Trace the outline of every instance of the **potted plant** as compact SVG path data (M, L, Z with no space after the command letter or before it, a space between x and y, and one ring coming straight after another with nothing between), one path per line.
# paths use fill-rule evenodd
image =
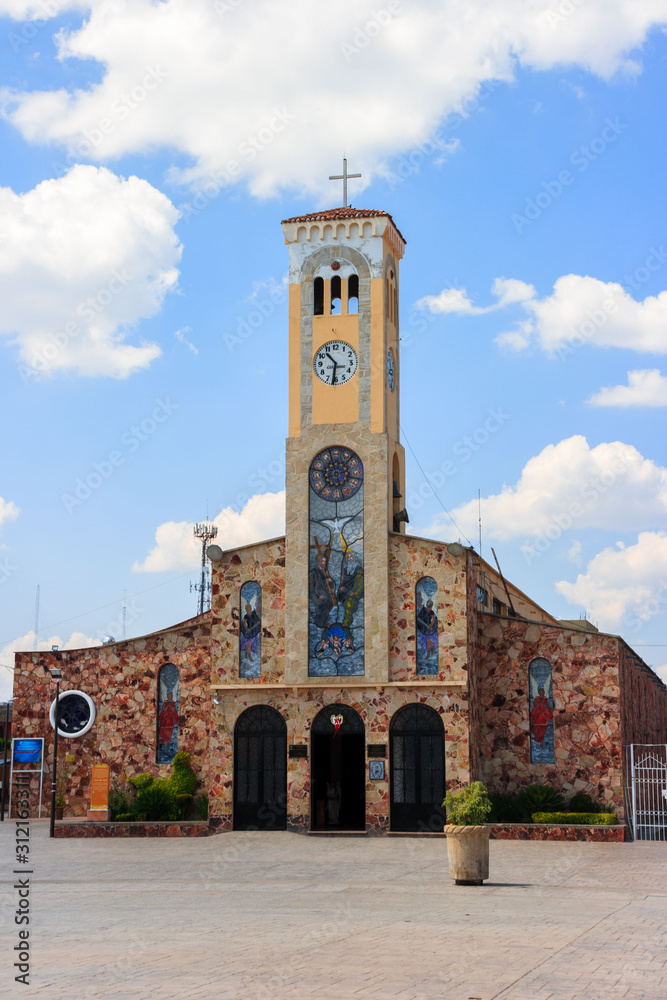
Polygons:
M457 885L481 885L489 875L489 842L490 828L486 824L486 820L493 806L483 783L476 781L456 792L448 792L443 802L446 811L448 824L443 827L447 838L450 877Z

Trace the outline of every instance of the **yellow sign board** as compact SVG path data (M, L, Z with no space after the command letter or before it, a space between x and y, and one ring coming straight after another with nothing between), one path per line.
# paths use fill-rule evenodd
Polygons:
M91 794L91 803L90 807L91 811L108 809L108 802L110 771L109 765L105 764L95 764L92 769Z

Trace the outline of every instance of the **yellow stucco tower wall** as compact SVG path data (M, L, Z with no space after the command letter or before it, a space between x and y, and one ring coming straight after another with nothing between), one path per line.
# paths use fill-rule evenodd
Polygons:
M359 455L364 467L364 507L367 513L364 527L365 681L375 684L389 681L389 534L394 528L394 516L403 504L393 493L404 495L405 463L399 432L399 400L400 366L398 318L399 266L406 243L388 213L344 208L286 220L282 225L289 251L289 433L286 460L286 560L285 625L290 641L286 649L285 680L288 684L308 682L309 465L320 450L335 445L349 447ZM358 371L345 385L326 385L314 375L314 356L321 346L331 340L341 340L353 347L358 356ZM358 312L351 312L348 294L351 279L358 278ZM330 303L335 279L341 280L340 311L333 312ZM315 280L321 279L318 305L316 309Z

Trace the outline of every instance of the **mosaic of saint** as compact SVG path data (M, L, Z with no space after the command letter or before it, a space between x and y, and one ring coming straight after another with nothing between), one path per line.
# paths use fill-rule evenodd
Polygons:
M171 763L178 750L179 685L179 670L174 664L167 664L159 671L158 686L158 740L157 763Z
M261 586L254 581L249 581L241 586L239 636L240 666L240 677L260 677L261 673Z
M432 577L423 577L416 584L416 674L437 675L439 667L438 631L437 602L437 583Z
M309 675L314 676L343 675L363 675L364 671L363 470L362 462L351 449L335 446L322 450L311 463L309 476L310 496L309 619Z
M532 661L529 668L530 743L530 755L531 763L555 763L555 739L554 739L552 672L551 666L546 659L539 658Z

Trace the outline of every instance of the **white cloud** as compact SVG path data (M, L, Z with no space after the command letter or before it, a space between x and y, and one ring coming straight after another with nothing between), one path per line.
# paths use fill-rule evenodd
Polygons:
M551 294L539 299L533 286L517 279L495 278L491 289L498 301L490 306L477 306L471 301L465 288L445 288L437 295L425 296L416 303L417 308L427 309L433 314L481 315L515 304L522 305L528 317L518 321L512 330L501 333L495 340L500 346L517 351L525 350L535 340L548 354L562 357L587 344L600 347L617 347L655 353L667 353L667 290L638 302L618 283L601 281L593 277L570 274L557 278ZM664 405L663 403L635 404L629 402L597 405ZM661 248L651 253L666 260L667 256ZM639 372L640 377L655 373Z
M55 634L49 638L36 641L35 631L29 632L7 644L0 651L0 702L12 697L13 691L14 652L41 650L51 650L53 646L57 645L59 649L75 649L101 645L100 640L88 637L83 632L74 631L67 640L63 640L59 635Z
M218 528L218 535L215 540L224 550L282 535L285 530L285 492L281 492L258 494L251 497L239 513L230 507L224 508L212 521ZM186 571L198 567L201 561L201 542L193 537L194 522L166 522L158 526L155 535L156 544L142 563L136 562L131 569L136 572Z
M619 629L625 620L629 628L628 641L632 646L632 637L644 623L658 614L662 615L667 607L667 531L647 531L639 534L636 544L626 547L622 543L604 549L589 562L585 572L578 575L575 582L559 581L555 588L570 603L584 609L597 620L603 630Z
M190 351L196 355L199 353L198 348L189 340L187 338L186 334L193 332L190 327L186 326L174 332L175 338L182 344L187 347Z
M530 324L524 327L522 339L517 340L514 331L502 334L496 339L500 345L516 349L525 349L533 338L548 354L562 357L587 344L599 347L616 347L654 353L667 353L667 290L638 302L618 283L601 281L593 277L570 274L558 278L554 285L553 293L541 299L528 299L523 304L530 317Z
M470 299L465 288L445 288L437 295L425 296L416 302L415 308L428 310L432 314L443 314L454 313L460 315L479 315L491 312L515 303L524 303L535 295L534 287L522 281L515 279L495 278L492 287L492 294L497 297L498 301L488 306L483 307L475 306Z
M592 405L603 407L667 407L667 377L663 376L658 369L628 371L628 386L620 385L602 388L587 401Z
M567 551L566 558L573 563L578 564L581 562L582 543L578 540L574 540Z
M168 291L176 286L181 248L173 228L179 214L167 197L139 177L120 178L105 168L79 165L60 178L43 182L21 196L6 188L0 188L0 297L2 304L0 331L18 345L24 378L59 371L74 371L82 375L124 377L149 365L161 352L156 343L127 344L128 332L138 320L157 314Z
M20 508L12 501L8 501L1 497L0 498L0 527L3 523L17 519L20 513Z
M663 682L667 684L667 664L659 666L653 667L654 672L658 675Z
M575 435L545 449L527 462L515 486L504 485L500 493L482 498L482 514L487 537L503 540L514 538L559 535L574 526L578 530L590 527L609 530L637 531L667 522L667 469L642 456L633 446L619 442L602 443L592 449L583 435ZM478 526L478 503L476 498L453 510L453 518L471 538ZM437 517L430 527L432 534L440 534L448 527L445 518Z
M246 180L254 194L265 196L284 186L315 191L332 201L334 189L327 180L343 148L355 150L354 168L363 171L364 180L351 189L353 198L376 173L386 173L391 157L422 144L450 112L465 115L464 104L487 81L513 79L517 65L541 71L570 63L609 79L615 72L637 73L639 64L628 53L643 43L650 28L667 20L667 0L588 0L569 17L556 16L542 0L443 0L414 0L409 4L378 4L373 0L340 0L336 5L313 4L311 0L237 2L233 0L89 0L90 16L75 30L63 30L56 38L61 59L94 59L105 69L102 80L82 89L6 93L5 114L29 141L58 143L73 149L73 155L100 161L160 147L174 148L194 163L176 174L186 182L219 173L222 183ZM4 0L4 10L16 17L39 8L35 1ZM447 136L432 141L432 153L447 149Z

